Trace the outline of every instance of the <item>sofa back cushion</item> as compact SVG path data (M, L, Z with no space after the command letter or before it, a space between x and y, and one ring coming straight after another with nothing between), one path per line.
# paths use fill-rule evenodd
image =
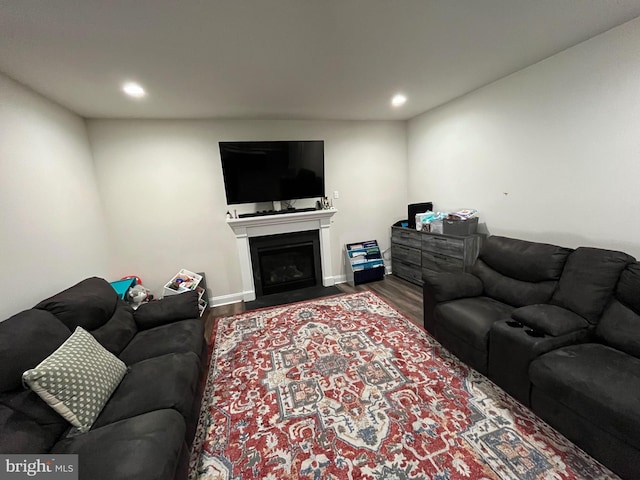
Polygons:
M493 269L505 276L527 282L539 282L559 279L568 257L573 250L572 249L544 243L533 242L494 235L487 238L482 247L479 257Z
M603 311L613 294L620 275L628 264L634 262L634 258L623 252L586 247L580 247L570 254L556 290L553 295L551 303L566 308L583 317L593 325L597 323Z
M627 266L621 275L616 289L615 296L606 308L596 329L596 335L603 343L640 359L640 263L635 262Z
M121 300L114 289L106 280L96 277L91 277L53 296L38 303L34 308L48 311L52 313L72 331L79 326L88 331L108 350L117 356L131 340L137 331L131 307Z
M118 356L135 336L138 330L134 318L134 314L132 308L124 302L120 300L113 315L109 321L100 327L90 332L103 347L115 355Z
M0 453L43 453L48 451L64 432L70 425L34 393L23 388L21 379L23 372L36 366L59 347L71 334L70 330L51 313L34 309L21 312L0 323L0 433Z
M628 307L635 313L640 315L640 262L634 262L627 265L623 271L618 282L615 295L618 300Z
M91 331L103 325L113 316L119 299L117 293L106 280L95 277L91 277L53 296L38 303L34 308L48 311L52 313L58 318L73 332L78 325L86 330Z
M548 302L552 295L567 259L572 250L567 248L543 243L539 243L498 236L490 236L484 243L472 272L482 280L484 287L484 294L492 298L516 307Z
M52 353L73 333L53 315L49 312L31 309L19 313L0 323L0 392L11 391L22 388L22 375L25 371L34 367Z

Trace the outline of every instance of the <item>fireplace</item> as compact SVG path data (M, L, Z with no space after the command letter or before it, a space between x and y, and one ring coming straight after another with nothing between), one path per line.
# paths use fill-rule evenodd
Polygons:
M330 228L332 222L331 218L338 212L334 209L303 212L299 212L241 218L228 219L227 223L235 235L240 265L242 284L242 292L238 298L245 301L252 301L256 299L256 292L254 278L254 271L249 242L252 238L298 232L317 231L320 239L320 246L321 268L315 270L321 275L323 286L330 286L335 284L331 258L332 254Z
M314 286L322 284L322 275L319 232L315 231L307 231L255 237L249 239L251 261L256 297Z

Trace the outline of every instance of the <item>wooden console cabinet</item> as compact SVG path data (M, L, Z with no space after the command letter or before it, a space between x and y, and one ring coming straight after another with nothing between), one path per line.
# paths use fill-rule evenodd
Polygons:
M422 271L429 270L439 272L465 272L472 266L478 255L482 242L483 236L478 234L463 236L457 236L423 232L407 228L393 226L391 237L391 254L393 274L410 282L422 286Z

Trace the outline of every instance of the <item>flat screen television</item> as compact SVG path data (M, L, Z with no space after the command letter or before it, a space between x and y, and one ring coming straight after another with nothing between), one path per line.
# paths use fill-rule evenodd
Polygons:
M232 204L284 201L325 196L324 177L324 140L312 140L310 141L261 141L219 142L220 151L227 203Z

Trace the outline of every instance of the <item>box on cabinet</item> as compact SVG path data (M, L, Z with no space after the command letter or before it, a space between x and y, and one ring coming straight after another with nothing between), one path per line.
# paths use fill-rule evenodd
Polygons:
M478 217L473 217L466 220L443 220L443 228L442 233L448 235L465 236L477 233Z

